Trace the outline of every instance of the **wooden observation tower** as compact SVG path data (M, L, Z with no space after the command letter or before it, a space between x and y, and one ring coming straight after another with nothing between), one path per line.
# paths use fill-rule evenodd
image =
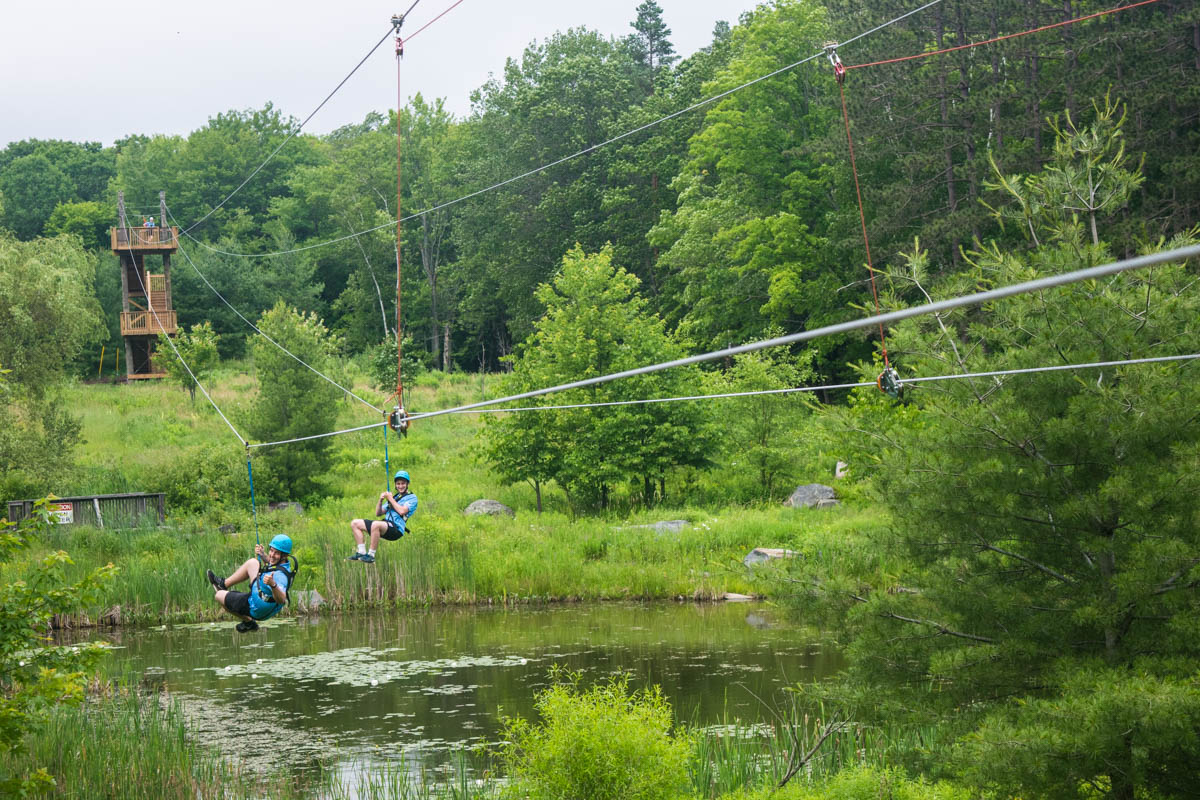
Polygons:
M177 317L172 305L170 270L170 256L178 249L178 229L174 227L139 225L130 227L127 221L123 192L118 192L119 226L111 229L111 249L120 259L123 310L121 314L120 325L125 344L126 372L128 380L166 377L154 364L155 349L159 332L175 337L177 330ZM160 274L148 273L145 261L147 256L161 256L162 266ZM165 192L160 192L160 223L166 219Z

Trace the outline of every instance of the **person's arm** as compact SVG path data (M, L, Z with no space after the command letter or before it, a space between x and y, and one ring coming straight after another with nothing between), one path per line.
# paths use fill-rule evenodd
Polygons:
M406 518L411 514L413 509L411 504L407 503L401 504L394 498L394 496L389 494L388 499L389 505L398 513L403 517Z
M386 492L380 494L375 511L375 516L378 517L384 513L384 505L390 496L390 493Z
M286 603L287 599L286 593L280 588L275 579L273 573L267 573L263 578L263 583L271 587L273 600L278 604L282 604Z

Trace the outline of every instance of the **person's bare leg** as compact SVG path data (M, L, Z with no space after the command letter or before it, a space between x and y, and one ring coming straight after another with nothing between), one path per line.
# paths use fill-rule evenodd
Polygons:
M261 566L257 558L251 558L238 567L232 575L225 579L226 586L234 585L247 580L254 580L257 576Z
M361 520L356 519L352 521L351 526L353 535L357 545L364 545L365 541L365 528Z
M386 522L377 521L372 523L371 528L371 533L370 552L377 552L379 541L382 533L386 532L388 526Z

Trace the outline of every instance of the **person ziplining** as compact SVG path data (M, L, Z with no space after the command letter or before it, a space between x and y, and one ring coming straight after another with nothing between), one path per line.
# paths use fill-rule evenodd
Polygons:
M394 475L395 491L385 491L380 494L374 514L382 519L354 519L351 523L351 530L356 542L356 552L346 560L374 563L380 539L391 541L398 540L408 532L407 524L417 509L418 497L409 490L410 476L407 471L401 470ZM366 538L369 532L370 545L367 549Z
M297 565L291 554L293 543L289 536L281 534L273 537L266 552L261 544L255 546L255 557L244 562L227 578L218 577L211 569L207 570L207 578L214 588L214 600L227 612L242 619L235 628L240 633L250 632L258 629L258 622L266 620L280 611L288 602L288 590L295 577ZM249 580L248 593L227 588Z

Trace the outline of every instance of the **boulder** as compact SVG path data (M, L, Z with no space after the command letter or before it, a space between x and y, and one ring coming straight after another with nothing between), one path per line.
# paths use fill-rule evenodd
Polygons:
M667 520L649 524L629 526L630 529L651 529L658 534L673 533L679 533L691 524L686 520Z
M471 515L506 515L510 517L515 517L515 512L511 508L497 501L486 499L480 499L473 502L464 510L464 514Z
M315 590L299 590L291 593L289 599L295 602L299 610L315 610L325 603L324 598Z
M220 533L224 534L229 535L233 534L237 532L237 526L233 524L225 524L218 527Z
M749 595L728 592L723 595L723 600L730 602L752 602L755 598Z
M744 566L751 567L760 564L779 559L795 557L800 554L795 551L779 548L754 548L743 560Z
M826 508L833 507L839 504L836 498L835 490L831 487L820 484L808 484L797 487L791 495L783 504L793 508Z
M269 503L267 507L268 511L276 511L291 510L299 515L303 515L303 506L298 502L288 501L277 502Z

